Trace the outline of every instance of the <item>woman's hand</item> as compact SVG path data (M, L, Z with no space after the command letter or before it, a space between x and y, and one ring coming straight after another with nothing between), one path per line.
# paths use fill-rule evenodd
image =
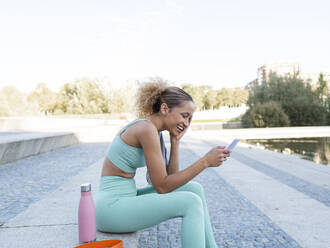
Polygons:
M192 117L191 117L185 121L185 125L184 125L185 127L183 131L178 135L173 135L175 134L170 133L170 136L171 144L174 144L179 143L180 139L181 139L188 129L191 123L192 119Z
M215 167L221 165L230 155L230 150L225 149L225 147L223 146L217 146L209 151L203 158L204 158L209 168L210 167Z
M180 140L186 132L187 128L185 128L179 135L175 135L171 133L170 134L170 138L171 144L175 143L179 143Z

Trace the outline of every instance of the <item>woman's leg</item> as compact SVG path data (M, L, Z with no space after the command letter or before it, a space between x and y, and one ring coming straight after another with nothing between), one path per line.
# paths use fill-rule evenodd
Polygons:
M215 240L212 227L210 220L209 213L205 197L204 191L202 185L196 182L192 181L190 181L190 182L177 189L176 191L188 191L192 192L196 194L201 198L203 205L204 214L205 232L206 247L209 248L216 248L218 247Z
M217 247L214 237L212 228L209 215L204 193L203 187L198 183L193 181L190 181L190 182L175 190L172 192L181 192L183 191L192 192L198 195L200 198L203 204L204 218L205 231L205 235L206 247L208 248L212 248ZM142 188L137 190L139 196L140 195L152 193L154 193L157 191L151 186L147 186L149 187Z
M151 193L130 197L123 197L110 204L101 205L102 199L98 199L98 206L96 210L97 226L100 231L113 232L117 233L126 232L132 232L156 225L171 218L182 217L182 226L181 231L182 235L182 248L201 248L205 247L205 233L203 204L201 198L194 193L183 191L181 192L173 192L166 194Z

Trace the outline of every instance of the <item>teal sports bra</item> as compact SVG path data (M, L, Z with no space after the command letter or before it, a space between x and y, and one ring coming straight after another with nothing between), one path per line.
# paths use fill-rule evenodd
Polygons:
M128 173L135 173L137 168L146 166L145 158L144 156L144 152L142 148L134 147L127 144L121 139L120 135L129 127L140 121L150 121L147 119L137 119L130 123L121 130L115 137L113 141L110 146L107 156L110 161L117 167L122 170Z

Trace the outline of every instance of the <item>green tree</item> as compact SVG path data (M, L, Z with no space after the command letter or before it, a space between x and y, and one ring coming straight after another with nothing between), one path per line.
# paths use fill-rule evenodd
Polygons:
M324 76L321 72L318 79L317 87L315 91L316 94L322 104L326 110L327 120L327 124L330 125L330 93L329 82L327 82L324 78Z
M69 83L65 83L60 90L58 96L57 94L56 104L54 109L54 113L57 114L66 114L64 113L71 114L83 114L83 110L80 103L79 104L78 93L78 88L76 84Z
M201 110L205 109L204 102L204 96L207 90L208 88L209 90L209 86L193 86L190 84L183 84L181 88L191 95L194 101L197 110Z
M53 112L54 108L56 104L56 93L52 92L46 85L45 83L41 83L36 86L36 87L28 96L27 98L28 102L37 106L38 111L43 113L47 115L49 112Z
M326 103L327 117L327 124L330 125L330 93L327 98Z
M26 100L26 96L14 86L4 86L0 91L1 106L0 110L0 114L5 115L23 115L27 113L28 111L28 105Z
M10 110L9 106L5 97L3 97L0 93L0 116L9 116L10 114Z
M198 110L210 109L214 109L223 106L228 106L230 107L235 106L239 106L246 103L248 98L248 91L242 88L237 88L233 89L227 88L223 88L220 90L215 90L210 86L205 85L201 86L193 86L190 84L182 85L182 89L189 93L193 98L196 106Z
M290 121L293 126L310 126L325 125L327 120L326 121L326 116L327 116L325 108L319 103L314 101L309 101L307 98L299 97L295 99L293 99L290 103L288 102L284 104L282 104L283 108L290 118Z
M321 72L318 79L317 87L315 92L316 94L319 98L323 105L326 106L327 104L327 99L329 96L329 88L328 83L324 78L324 76Z
M265 103L271 101L279 102L284 111L289 118L291 125L295 126L314 125L322 125L326 124L326 110L319 100L319 99L313 91L311 85L298 77L280 77L275 74L271 74L268 81L265 81L260 85L253 87L250 93L248 103L251 109L258 103Z
M257 128L266 127L280 127L289 126L290 122L288 117L283 110L280 103L272 101L265 103L257 103L253 108L249 110L243 115L242 119L242 123L244 127L259 127Z
M101 81L84 78L77 81L76 80L77 90L77 95L78 101L84 114L92 114L107 113L108 111L108 100L106 97L105 90L100 82Z
M209 88L204 95L203 100L203 108L206 109L212 109L216 108L217 102L216 95L217 97L217 91L210 88Z
M243 88L238 87L234 89L232 96L232 104L236 107L238 107L247 102L249 94L247 90Z
M64 113L73 114L91 114L108 113L108 100L104 89L101 84L98 80L93 80L84 78L78 80L74 83L66 83L61 89L57 97L56 101L56 105L54 109L54 113L60 114Z
M134 106L134 101L132 101L136 92L139 82L131 82L133 83L128 83L124 84L121 88L115 89L111 89L109 93L108 92L108 97L109 101L108 102L108 109L110 113L127 113L132 111Z
M216 98L217 102L217 107L226 106L233 106L233 90L232 90L228 88L222 88L222 89L218 91Z

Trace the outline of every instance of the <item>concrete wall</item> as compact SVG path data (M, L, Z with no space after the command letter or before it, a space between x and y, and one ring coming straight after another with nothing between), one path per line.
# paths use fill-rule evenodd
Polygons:
M78 143L103 142L110 142L118 131L128 120L89 119L79 118L35 117L4 117L0 119L0 165L30 156L54 150L60 148L73 145Z
M230 108L225 106L220 108L216 110L208 110L195 112L194 115L193 120L210 120L215 119L228 120L233 119L239 117L245 113L247 109L247 106L244 105L240 107L232 107Z
M32 133L29 133L12 136L1 136L0 143L0 164L4 164L10 162L30 156L54 150L60 148L76 144L79 142L75 134L71 133L38 133L40 134Z
M231 129L242 128L241 122L210 122L206 123L192 123L191 125L191 129L194 130L209 130L226 129Z

